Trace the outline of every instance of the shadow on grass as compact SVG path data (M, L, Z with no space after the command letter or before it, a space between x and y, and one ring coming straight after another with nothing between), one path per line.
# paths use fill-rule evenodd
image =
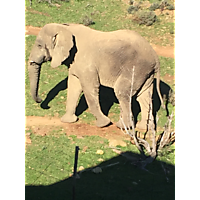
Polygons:
M159 161L155 161L146 167L147 171L144 170L135 165L129 160L123 156L119 155L109 160L105 161L97 166L102 168L102 172L98 174L93 173L92 170L79 173L80 178L76 180L76 200L86 200L90 199L97 200L128 200L132 199L147 200L166 200L171 200L175 199L175 166ZM63 200L72 199L72 189L73 181L72 176L63 180L47 186L41 185L27 185L25 188L25 200ZM136 160L141 159L139 155L132 152L126 152L123 154L132 158L132 160ZM107 166L112 164L116 164L112 166Z
M50 107L48 106L49 102L53 100L58 94L60 91L65 90L67 89L67 85L68 77L66 78L60 82L53 88L50 90L45 99L41 104L40 107L44 109L49 109Z
M112 107L114 103L119 103L116 97L113 89L108 87L102 86L100 86L99 93L99 99L101 108L103 113L107 116L111 107ZM58 94L60 91L65 90L67 89L67 85L68 77L67 77L56 85L55 87L50 90L45 99L41 104L41 108L45 109L49 109L50 107L48 106L49 102L53 100ZM168 117L169 113L168 108L168 103L172 103L174 102L170 102L170 92L173 92L170 86L164 82L160 80L160 86L161 96L166 98L166 103L166 114ZM152 100L153 98L153 111L154 119L156 119L156 115L158 111L160 108L161 104L156 88L156 79L154 79L154 86ZM82 114L88 107L84 94L83 94L80 99L79 103L76 109L76 115L78 116ZM133 96L132 101L132 111L134 116L135 122L136 124L137 122L137 117L141 110L140 111L140 106L137 100L136 101L136 96Z

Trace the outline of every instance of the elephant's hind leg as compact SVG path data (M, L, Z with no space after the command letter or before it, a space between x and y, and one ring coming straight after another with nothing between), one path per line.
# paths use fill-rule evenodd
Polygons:
M128 129L132 128L134 126L133 121L133 117L131 107L131 100L132 96L137 92L134 90L132 90L132 95L131 92L131 81L127 80L127 78L122 76L117 80L117 81L114 86L114 90L117 98L118 98L121 110L120 117L121 115L121 119L116 123L117 127L124 129L125 129L125 126Z
M82 88L80 82L78 78L72 75L69 75L68 82L68 89L67 98L66 107L66 111L65 115L61 118L61 121L64 122L72 123L77 121L77 116L75 114L76 107L78 102L78 100L82 91Z
M139 102L141 110L141 121L137 122L136 126L137 130L145 132L145 130L146 132L148 127L147 126L149 117L150 107L150 101L152 101L153 86L152 82L153 78L153 76L148 79L147 80L143 87L141 91L138 95L137 100ZM153 114L152 117L153 119Z

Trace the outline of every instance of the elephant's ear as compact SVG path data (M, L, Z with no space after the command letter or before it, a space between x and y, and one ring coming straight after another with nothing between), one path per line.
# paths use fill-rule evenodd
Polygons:
M53 68L57 67L69 56L71 48L72 48L74 44L73 43L73 37L71 33L70 32L61 30L61 31L57 33L57 34L53 36L52 41L52 55L51 65Z

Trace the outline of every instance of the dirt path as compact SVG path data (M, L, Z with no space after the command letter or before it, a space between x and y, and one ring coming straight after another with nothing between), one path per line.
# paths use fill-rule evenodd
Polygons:
M174 52L174 47L165 47L153 44L151 44L151 45L159 56L174 58L175 57ZM41 28L38 27L26 26L25 33L27 35L37 35L41 29Z
M93 125L86 124L83 122L79 120L78 122L70 124L66 123L62 123L59 118L54 117L48 118L49 117L30 116L26 116L26 128L27 132L30 128L32 130L34 134L36 134L44 136L49 134L54 130L58 131L59 129L63 134L63 131L67 135L75 135L79 138L83 137L84 136L92 136L94 135L99 136L105 138L109 140L111 146L122 145L120 146L124 146L127 144L122 140L130 140L130 136L126 135L119 129L114 124L104 128L99 128Z

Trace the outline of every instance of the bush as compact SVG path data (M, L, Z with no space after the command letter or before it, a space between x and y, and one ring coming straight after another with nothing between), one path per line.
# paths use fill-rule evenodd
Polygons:
M156 2L152 4L151 5L149 8L150 11L155 11L157 9L165 10L164 9L170 10L174 10L176 8L174 6L168 3L168 1L164 0L165 1L160 2L162 3Z
M168 10L175 10L175 7L174 6L170 4L171 5L169 5L165 8Z
M152 24L156 22L157 18L156 14L154 12L150 11L143 11L139 13L138 16L137 20L141 26L143 24L147 26L151 26Z
M134 1L135 0L129 0L129 5L133 5Z
M127 10L129 14L133 14L134 12L139 10L140 8L140 6L138 5L134 6L133 5L129 6L129 8Z
M168 2L168 1L165 0L161 2L161 5L164 7L166 7L170 5Z
M85 26L89 26L95 24L95 23L92 19L87 16L83 17L83 18L81 23L85 25Z
M174 5L173 5L169 3L167 2L169 1L164 0L163 2L162 0L161 6L166 9L169 10L175 10L175 9Z
M160 3L153 3L149 8L150 11L155 11L155 10L160 8Z

